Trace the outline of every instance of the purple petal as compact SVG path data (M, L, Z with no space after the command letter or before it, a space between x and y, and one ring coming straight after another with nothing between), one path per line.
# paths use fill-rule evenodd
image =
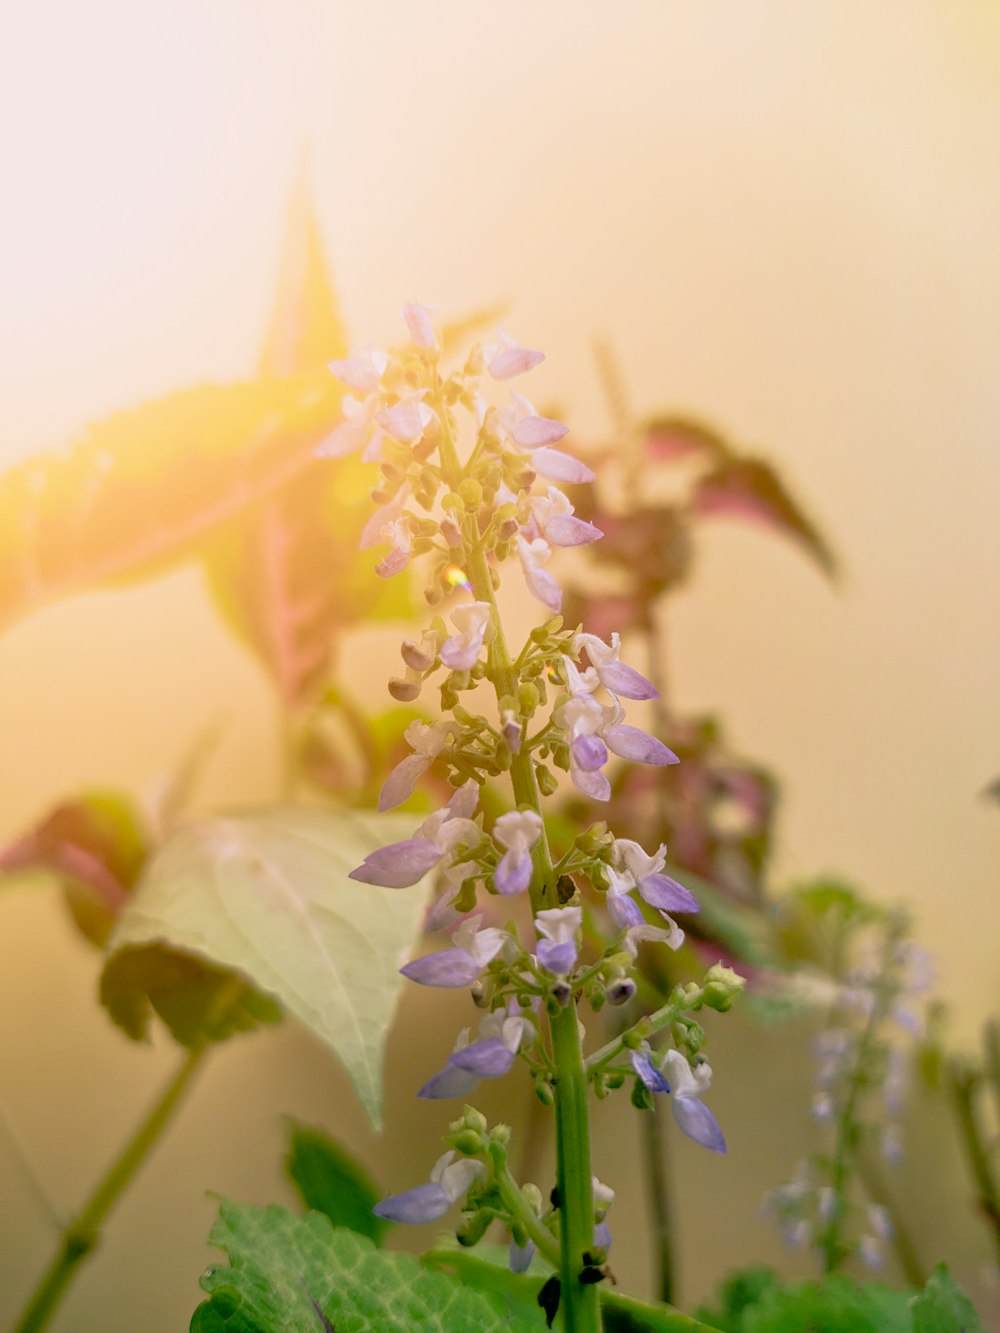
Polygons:
M513 425L512 434L514 441L523 448L533 450L539 447L552 444L565 437L569 429L564 423L537 415L531 415L522 418Z
M607 748L602 740L598 736L591 734L584 734L575 738L571 744L572 753L577 765L582 769L590 772L600 769L607 762L608 756Z
M669 1093L670 1087L663 1073L654 1066L648 1054L640 1051L633 1051L631 1057L631 1062L635 1071L647 1089L654 1093L660 1092Z
M417 1097L422 1099L441 1100L467 1096L476 1087L478 1080L476 1075L449 1064L433 1075L417 1092Z
M351 872L349 878L364 883L386 887L401 888L415 884L440 860L443 854L435 844L426 838L414 838L384 847L370 854L361 865Z
M544 605L556 615L561 611L562 601L562 592L554 577L547 570L525 565L524 569L526 582L531 593Z
M399 402L392 407L378 411L375 419L385 432L395 440L406 443L415 443L421 438L428 423L428 410L420 401L411 400Z
M695 897L686 887L664 874L655 873L644 878L639 885L640 896L652 906L664 911L695 912L700 911L700 905Z
M519 1274L527 1272L535 1253L536 1247L534 1242L528 1241L526 1245L520 1246L512 1243L509 1250L509 1265L511 1272Z
M580 461L561 451L542 446L532 452L532 465L537 473L546 479L569 484L585 484L593 481L595 477L594 471Z
M457 988L470 985L479 974L480 967L471 953L464 949L451 948L424 956L405 965L400 971L407 978L421 985L449 988Z
M545 537L551 544L561 546L575 546L595 542L603 537L603 532L591 523L571 515L557 514L545 524Z
M602 1250L606 1253L610 1250L612 1242L611 1232L607 1222L601 1222L595 1225L593 1241L595 1248Z
M315 449L316 457L333 458L342 457L360 448L366 441L369 427L365 424L359 425L353 422L343 422Z
M697 1098L685 1097L673 1097L672 1102L674 1117L682 1131L696 1142L712 1151L719 1153L726 1153L726 1143L720 1127L708 1107Z
M614 893L607 893L606 898L606 904L609 915L614 923L621 929L643 924L644 918L638 905L628 894Z
M391 770L380 791L378 806L380 813L392 809L404 802L413 793L416 783L429 766L427 761L422 755L412 754L405 758Z
M410 551L402 548L396 547L381 561L375 567L375 574L382 578L391 578L406 568L410 560Z
M602 735L609 749L617 755L635 762L658 765L665 765L679 762L678 757L660 741L637 728L622 723L604 728Z
M482 1078L501 1077L510 1071L516 1056L500 1038L489 1038L476 1042L452 1054L448 1062L458 1069L466 1071Z
M501 859L493 874L493 886L499 894L510 896L524 891L530 883L533 867L530 855L523 851L508 850Z
M598 670L601 681L607 690L615 695L634 700L656 699L660 696L653 684L632 667L614 660Z
M505 348L494 354L488 364L489 374L496 380L502 381L516 377L533 369L545 359L543 352L517 346Z
M390 1195L375 1205L372 1211L376 1216L395 1222L419 1224L436 1220L445 1214L451 1205L451 1201L440 1184L429 1182L397 1196Z
M588 771L573 764L571 768L571 778L575 786L586 795L595 800L604 801L610 800L611 794L610 783L605 774L599 770Z
M545 939L540 939L537 946L537 958L542 967L554 975L563 976L569 973L575 965L578 954L576 942L572 940L563 941L558 943Z
M446 640L440 651L440 659L443 664L453 670L469 670L477 662L482 644L474 639L471 643L458 636Z
M378 387L380 382L380 375L375 365L370 361L361 357L351 357L328 362L328 369L339 381L357 392L370 393Z

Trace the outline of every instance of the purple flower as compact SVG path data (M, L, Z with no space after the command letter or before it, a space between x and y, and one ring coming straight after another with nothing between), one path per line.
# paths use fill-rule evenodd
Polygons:
M496 841L506 849L493 874L493 884L498 893L507 896L519 893L527 888L531 880L532 870L531 850L540 839L543 828L541 817L533 810L521 810L503 814L494 822L493 835Z
M532 465L537 473L549 480L572 484L583 484L594 480L594 473L589 467L571 456L549 446L561 440L569 431L563 423L538 415L530 402L516 392L512 394L512 406L498 411L496 415L497 423L517 447L532 453Z
M453 935L453 947L426 955L405 965L401 970L402 975L419 984L447 988L458 988L471 985L485 966L502 951L511 939L507 931L496 928L481 928L482 914L476 914L464 920Z
M701 1100L701 1094L709 1089L713 1072L707 1062L700 1063L693 1070L684 1056L676 1049L667 1050L665 1061L666 1070L671 1086L671 1100L674 1117L683 1132L695 1141L714 1152L725 1153L726 1145L721 1129L708 1107Z
M469 670L477 661L484 642L485 636L491 622L491 607L489 603L476 601L457 606L451 613L451 618L459 632L446 640L439 651L442 664L454 670Z
M508 1259L510 1269L513 1273L522 1274L528 1271L536 1251L535 1243L529 1240L523 1247L514 1243L509 1246Z
M511 1001L507 1009L494 1010L481 1021L476 1042L469 1042L469 1029L463 1029L445 1068L433 1075L416 1095L425 1099L443 1099L468 1095L480 1079L503 1077L511 1068L521 1046L535 1040L536 1030L531 1019L524 1016L515 1001Z
M476 847L483 837L480 828L471 818L478 802L478 787L473 781L455 791L447 805L430 815L418 828L413 837L377 850L369 855L362 864L350 873L349 877L360 882L395 888L408 887L416 883L430 870L459 846Z
M666 847L661 843L656 853L651 856L646 853L638 843L627 839L615 839L613 853L616 863L628 872L637 886L641 897L648 903L662 912L698 912L700 907L696 898L686 887L662 872L666 858Z
M452 1205L465 1195L474 1183L485 1176L485 1165L478 1160L467 1158L456 1159L457 1155L453 1149L441 1156L431 1171L430 1181L400 1195L389 1195L373 1207L374 1214L391 1221L413 1224L420 1224L436 1220L445 1214Z
M595 525L574 516L574 508L566 495L554 486L549 486L545 496L532 496L528 502L532 520L521 530L526 539L542 538L553 546L574 546L592 543L604 535Z
M585 633L576 634L573 641L573 648L577 655L584 650L601 683L608 692L616 696L636 700L646 700L659 698L658 692L651 682L633 668L620 661L620 637L617 632L612 632L610 646L596 635Z
M433 326L432 318L433 308L419 303L412 302L403 305L402 316L415 346L424 351L435 352L439 351L439 342Z
M375 422L387 435L401 443L415 444L420 440L428 426L436 419L435 414L422 400L426 390L420 390L401 399L391 407L382 409L375 414Z
M415 721L404 730L404 738L415 752L401 761L388 775L381 789L378 805L380 812L397 807L410 797L419 779L454 735L455 723L442 721L431 724Z
M562 591L552 574L543 567L552 555L551 547L541 536L529 541L519 535L517 542L517 548L527 586L532 595L554 614L560 613L562 602Z
M499 344L483 349L483 357L486 367L493 379L502 381L517 377L533 369L545 359L543 352L522 347L502 329L498 329Z
M574 970L578 956L577 935L581 927L582 909L578 906L569 906L561 908L543 910L535 916L535 926L540 938L537 947L537 958L540 965L555 976L565 976Z

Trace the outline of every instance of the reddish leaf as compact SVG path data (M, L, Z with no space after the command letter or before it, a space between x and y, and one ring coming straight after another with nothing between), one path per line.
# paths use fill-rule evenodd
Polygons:
M744 457L729 459L720 463L697 481L691 503L692 511L699 516L728 515L745 518L768 526L797 540L830 577L835 573L835 559L824 539L790 494L771 466L762 460Z
M647 422L642 429L643 452L646 459L652 462L667 462L696 457L712 460L725 459L731 451L725 440L712 428L692 418L675 415L654 418Z

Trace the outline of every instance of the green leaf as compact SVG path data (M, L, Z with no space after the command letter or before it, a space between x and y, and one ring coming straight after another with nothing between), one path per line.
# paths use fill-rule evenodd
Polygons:
M219 1218L210 1235L211 1243L227 1252L229 1265L212 1265L200 1281L210 1300L198 1308L190 1325L193 1333L330 1333L414 1333L521 1333L544 1328L544 1320L537 1308L530 1320L512 1316L497 1297L466 1287L439 1271L430 1271L413 1256L377 1250L371 1241L344 1228L334 1228L326 1216L313 1211L298 1219L281 1207L260 1208L221 1201Z
M775 965L779 959L772 923L764 911L738 902L701 877L681 866L667 864L665 871L689 889L700 902L700 912L695 925L699 933L703 931L741 961L758 966Z
M504 1300L512 1317L537 1319L538 1276L513 1274L506 1266L506 1251L483 1245L473 1254L465 1250L440 1247L423 1256L424 1262L461 1279L464 1284ZM715 1333L713 1327L664 1304L643 1302L619 1293L604 1282L599 1290L606 1333Z
M383 1047L402 983L398 970L419 933L426 896L420 886L397 891L358 883L347 876L373 849L412 834L413 816L330 811L310 808L270 808L206 819L178 829L151 860L110 941L109 970L123 951L160 943L234 971L274 998L338 1053L374 1125L380 1125Z
M90 791L55 807L34 828L0 851L0 877L38 871L53 873L60 881L68 909L79 931L90 941L103 949L115 920L139 874L148 850L148 835L142 816L130 797L114 791Z
M780 1280L774 1271L762 1265L755 1265L731 1274L726 1277L718 1290L719 1306L701 1306L695 1312L698 1317L711 1323L724 1333L740 1333L743 1317L748 1309L760 1303L767 1292L780 1286Z
M335 1226L341 1226L370 1238L377 1246L390 1226L385 1220L373 1214L372 1209L383 1195L364 1169L346 1150L323 1131L292 1122L286 1167L290 1177L296 1185L306 1207L325 1214Z
M923 1290L910 1301L913 1333L983 1333L984 1326L967 1295L951 1275L943 1262L934 1269Z
M747 1308L740 1323L733 1327L740 1333L803 1333L807 1330L821 1330L825 1333L910 1333L911 1326L908 1308L909 1291L898 1292L874 1283L858 1284L845 1277L837 1275L816 1282L797 1282L764 1290L760 1303Z

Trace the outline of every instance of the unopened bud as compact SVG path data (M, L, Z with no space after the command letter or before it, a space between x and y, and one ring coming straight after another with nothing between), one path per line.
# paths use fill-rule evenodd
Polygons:
M412 669L419 672L426 672L434 665L435 657L426 651L422 644L417 643L409 639L405 639L401 645L400 652L405 664Z
M518 712L526 718L531 718L539 706L540 696L537 686L528 681L519 685L517 691L517 704Z
M462 1247L471 1247L477 1244L482 1238L497 1214L493 1208L482 1208L473 1213L466 1216L456 1231L456 1238Z
M651 1092L638 1077L634 1081L631 1096L632 1105L641 1110L650 1110L653 1106L653 1100Z
M482 505L483 497L483 492L481 484L473 478L466 477L459 485L458 493L466 508L470 510L477 510Z
M555 1095L550 1081L543 1074L536 1077L534 1085L535 1095L542 1104L548 1106L553 1106L555 1099Z
M420 682L398 678L391 678L388 683L388 690L391 696L399 702L407 703L416 700L420 693Z
M703 999L705 1005L720 1012L724 1012L730 1009L735 999L745 987L745 979L732 969L718 962L710 968L705 977Z
M613 982L607 987L606 996L609 1004L616 1006L624 1005L634 996L636 989L636 982L627 976Z
M518 521L514 518L508 518L499 524L497 531L497 537L500 542L510 542L516 535L519 528Z
M558 783L556 778L546 766L541 764L536 764L535 769L536 776L540 792L546 796L552 796L557 789Z
M467 1156L475 1156L483 1152L484 1148L482 1136L471 1129L464 1129L450 1137L450 1141L453 1147L460 1153Z

